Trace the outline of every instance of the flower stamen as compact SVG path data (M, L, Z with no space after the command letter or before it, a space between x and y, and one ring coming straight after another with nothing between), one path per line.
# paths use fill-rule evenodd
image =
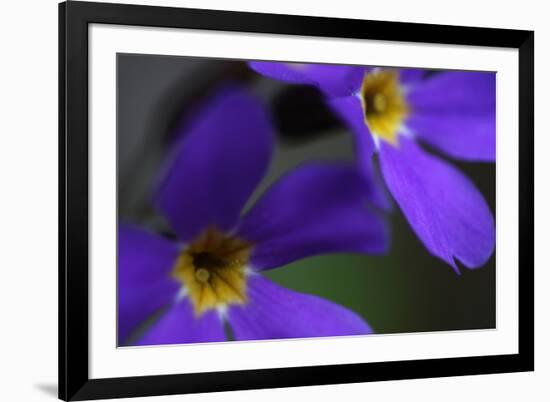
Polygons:
M397 145L398 131L409 112L409 108L400 85L397 71L387 70L380 70L366 73L361 88L360 94L366 123L373 134L393 145Z
M386 98L383 94L379 93L378 93L374 95L373 102L373 107L375 112L378 113L382 113L386 110L387 106L387 102Z
M172 271L172 275L182 286L193 305L196 316L200 315L209 310L223 308L231 304L243 304L247 302L246 291L246 266L248 262L251 248L250 244L235 236L228 235L215 228L209 228L202 233L187 247L181 252Z
M195 271L195 276L198 281L202 282L206 282L208 281L210 277L210 273L207 269L201 268L200 268Z

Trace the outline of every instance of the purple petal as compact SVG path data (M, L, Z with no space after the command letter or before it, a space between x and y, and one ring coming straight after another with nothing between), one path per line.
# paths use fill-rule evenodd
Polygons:
M290 83L299 84L307 84L316 86L329 97L336 97L349 96L357 92L361 85L366 70L365 67L323 64L268 62L249 62L250 67L260 74L270 78Z
M349 335L371 334L373 331L361 317L350 310L317 296L298 293L282 287L258 275L254 275L249 278L248 294L249 300L245 306L234 306L229 309L229 321L236 340L296 338Z
M374 151L374 142L370 131L366 123L365 117L360 98L356 96L348 96L329 100L329 104L334 111L338 114L355 136L355 141L358 154L361 158L359 162L363 163L365 159L370 162L371 157Z
M399 69L399 81L403 84L408 87L418 84L420 84L426 73L426 70L422 69L407 68Z
M381 143L380 158L382 172L388 187L414 230L430 252L445 261L458 271L454 258L458 259L468 268L480 267L486 262L493 252L495 244L495 232L493 216L483 197L470 180L449 164L427 153L412 141L402 136L398 149L385 143Z
M252 243L254 247L251 259L252 266L257 269L267 269L283 265L295 260L309 256L327 253L342 252L379 253L386 251L388 241L384 221L367 208L369 185L354 166L342 163L305 165L289 173L272 186L243 219L238 229L240 235Z
M131 332L160 308L172 302L177 294L179 287L177 283L170 278L170 273L178 254L178 249L175 244L163 238L144 231L120 225L118 235L118 340L119 344L123 343Z
M416 86L408 96L412 113L406 124L417 136L430 145L458 159L482 161L495 161L496 153L496 77L495 73L475 72L447 72L438 74Z
M307 68L308 65L295 63L271 62L253 61L248 64L253 70L260 74L269 78L294 84L303 84L316 85L308 76L303 73L302 68Z
M181 239L185 241L192 239L208 226L213 225L223 230L230 230L236 223L242 208L266 171L271 155L273 143L270 121L263 105L243 91L234 88L221 91L211 100L197 117L178 146L160 188L157 200L160 207Z
M304 72L313 82L317 83L318 87L329 97L346 97L356 94L359 90L366 71L366 67L354 66L337 65L315 64L308 69L305 69Z
M389 210L391 206L387 196L382 186L378 182L377 178L373 170L372 158L375 148L373 139L370 131L366 123L360 99L354 95L349 97L334 98L329 100L329 104L336 113L341 117L343 121L353 133L354 137L356 156L366 180L372 184L371 189L371 201L375 206L384 210Z
M225 332L221 321L216 311L212 310L198 317L194 315L192 307L190 303L186 298L179 302L175 303L143 336L135 345L148 345L178 344L195 343L217 342L226 340Z

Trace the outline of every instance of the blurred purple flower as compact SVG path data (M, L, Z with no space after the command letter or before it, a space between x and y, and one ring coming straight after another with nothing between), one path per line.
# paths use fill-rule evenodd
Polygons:
M365 207L368 196L364 177L352 166L341 163L304 165L287 174L268 189L256 203L241 216L244 207L267 170L273 148L270 120L261 104L240 90L233 88L222 91L207 104L181 138L166 170L155 198L156 204L172 226L179 240L175 241L126 225L120 224L118 238L118 343L127 345L130 334L157 311L164 308L164 313L133 345L225 341L224 321L228 323L236 340L367 334L373 331L358 315L343 307L318 297L299 293L281 287L261 276L261 271L284 265L301 258L318 254L339 252L380 253L387 249L387 235L384 222Z
M262 62L250 62L251 68L264 76L292 83L314 85L326 95L328 102L354 134L357 156L366 177L372 177L372 158L378 152L381 171L387 186L413 229L429 251L449 264L459 273L455 258L471 269L482 266L493 253L495 242L494 218L483 197L472 182L449 163L429 153L416 143L420 141L456 159L467 161L494 162L496 137L496 78L494 73L445 71L424 79L426 71L418 69L369 68L352 66Z

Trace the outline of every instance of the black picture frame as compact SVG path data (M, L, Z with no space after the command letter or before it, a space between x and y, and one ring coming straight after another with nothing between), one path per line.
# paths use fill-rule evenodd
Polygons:
M496 373L531 371L534 367L534 32L517 30L295 16L117 4L70 1L59 4L59 398L66 400L81 400L282 387ZM88 26L95 23L297 35L515 48L519 50L519 261L519 342L517 354L304 367L98 379L89 379L88 320L88 263L89 259L88 224Z

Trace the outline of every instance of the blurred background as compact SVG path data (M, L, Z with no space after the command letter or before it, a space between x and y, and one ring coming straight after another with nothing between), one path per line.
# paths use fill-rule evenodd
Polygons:
M324 104L321 94L312 87L285 84L259 76L247 67L246 62L169 56L118 54L117 61L118 214L121 221L148 228L168 236L173 236L170 228L150 202L156 178L173 141L175 129L193 116L193 111L223 84L236 81L247 87L271 108L277 135L277 147L268 173L252 198L250 205L281 175L306 160L354 160L352 138L348 131ZM362 315L377 333L395 333L495 328L495 259L494 254L485 266L475 270L461 269L462 275L457 275L452 268L429 254L414 234L396 205L388 217L392 231L392 243L389 253L383 256L369 256L350 254L327 255L309 258L265 273L278 284L297 291L319 295L349 308ZM495 164L451 162L474 181L495 213Z

